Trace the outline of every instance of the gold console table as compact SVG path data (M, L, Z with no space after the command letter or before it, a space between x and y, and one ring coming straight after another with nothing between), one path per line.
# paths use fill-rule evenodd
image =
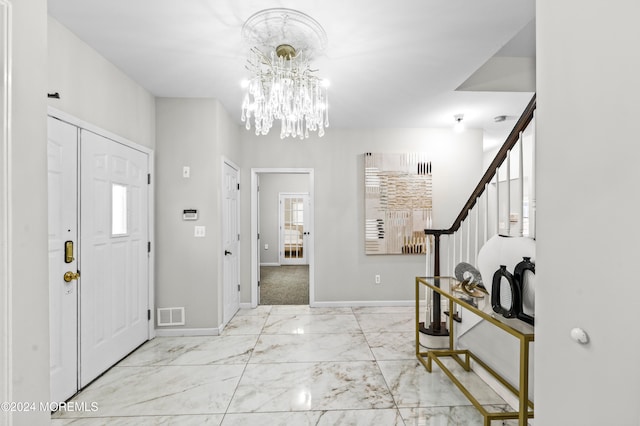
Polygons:
M460 298L464 293L452 292L452 287L460 282L452 277L416 277L415 295L416 305L416 356L428 372L432 372L432 362L435 362L483 416L485 426L490 426L492 420L518 419L519 425L526 426L528 418L533 418L533 404L529 399L529 343L534 341L534 327L517 319L508 319L501 316L494 316L475 307ZM456 311L456 305L473 313L518 339L519 339L519 388L514 387L484 362L468 350L455 350L454 345L454 315ZM439 357L451 357L467 371L471 371L470 360L471 358L519 398L519 412L488 412L443 363ZM429 350L422 352L420 346L420 287L426 287L427 291L433 291L438 293L449 301L449 348L441 350Z

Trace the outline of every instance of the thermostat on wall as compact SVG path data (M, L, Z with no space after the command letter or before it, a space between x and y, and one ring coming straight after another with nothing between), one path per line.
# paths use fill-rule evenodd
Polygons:
M197 220L198 218L198 213L197 209L186 209L184 210L183 211L183 220Z

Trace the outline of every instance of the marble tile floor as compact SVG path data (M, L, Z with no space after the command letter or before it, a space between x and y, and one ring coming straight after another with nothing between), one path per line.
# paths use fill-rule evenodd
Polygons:
M405 425L410 426L483 425L483 418L461 393L434 364L434 373L429 374L414 356L414 311L412 307L332 308L311 308L307 306L260 306L256 309L239 311L219 336L187 337L158 337L146 343L73 398L73 402L97 403L98 410L60 412L52 415L52 425L244 425ZM459 376L483 404L497 411L511 408L473 373L460 372ZM506 425L517 425L517 421L507 421ZM493 425L504 424L494 420Z

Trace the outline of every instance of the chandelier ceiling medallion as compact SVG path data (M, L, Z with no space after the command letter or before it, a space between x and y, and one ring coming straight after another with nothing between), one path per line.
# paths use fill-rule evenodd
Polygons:
M320 137L324 135L324 128L329 126L328 116L327 83L315 75L316 70L310 68L309 61L325 49L327 41L326 33L320 24L309 16L296 10L281 8L273 8L260 11L249 17L242 27L242 40L249 49L249 54L246 67L251 74L245 85L246 91L242 105L241 119L249 130L253 119L256 135L267 135L275 120L281 122L280 138L290 137L309 138L309 132L316 132Z

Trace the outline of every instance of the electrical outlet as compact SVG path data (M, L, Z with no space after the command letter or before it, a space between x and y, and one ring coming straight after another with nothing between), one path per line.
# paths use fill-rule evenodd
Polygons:
M183 169L183 178L190 178L190 167L188 166L184 166Z
M205 226L195 226L194 229L194 236L197 237L205 237L206 235L206 230Z
M375 284L381 284L381 276L378 274L376 274L375 277Z
M267 250L269 249L269 245L268 244L264 244L264 249Z

